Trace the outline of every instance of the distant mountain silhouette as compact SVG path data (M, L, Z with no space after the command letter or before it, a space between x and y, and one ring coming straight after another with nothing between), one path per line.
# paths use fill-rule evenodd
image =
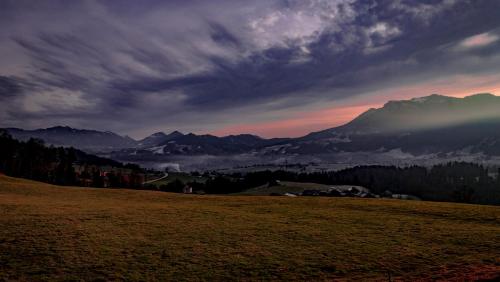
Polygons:
M44 129L29 130L25 130L17 128L6 128L7 132L17 139L24 141L28 140L30 138L36 138L44 140L48 144L59 146L73 147L90 152L109 151L125 148L136 147L136 141L129 137L125 136L125 137L109 131L105 132L93 130L77 129L65 126L57 126Z
M137 146L140 148L145 148L157 146L161 144L170 140L184 136L184 134L178 131L174 131L168 135L162 132L158 132L151 135L137 142Z
M399 101L390 101L379 109L370 109L345 125L338 127L310 134L309 136L318 136L330 133L357 134L389 133L404 132L437 128L443 128L466 123L478 122L495 119L500 119L500 98L491 94L478 94L462 98L448 97L434 94L429 96Z
M292 142L294 149L285 149L287 153L308 153L313 154L344 151L350 152L361 151L383 151L398 149L415 154L436 153L446 153L461 150L466 150L470 152L479 152L496 155L500 155L500 97L489 94L479 94L461 98L448 97L434 94L430 96L401 101L391 101L387 103L380 109L370 109L345 125L309 134Z
M416 155L429 154L443 154L460 151L467 153L483 153L487 155L500 155L500 97L489 94L478 94L462 98L449 97L435 94L429 96L400 101L390 101L381 108L368 110L345 125L311 133L301 138L283 138L265 139L254 135L244 134L221 137L210 135L183 134L177 131L167 134L161 132L155 133L139 141L110 132L74 129L67 127L54 127L45 129L27 130L12 128L7 129L14 137L23 140L33 137L44 139L48 144L70 146L89 151L113 152L110 156L123 160L133 155L136 160L143 156L202 155L231 155L247 153L257 155L317 155L342 152L383 152L396 149Z

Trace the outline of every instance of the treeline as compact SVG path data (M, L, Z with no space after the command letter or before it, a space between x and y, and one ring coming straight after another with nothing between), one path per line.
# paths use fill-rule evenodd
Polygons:
M281 170L275 171L260 171L243 174L237 173L229 174L205 173L206 182L187 182L175 181L160 187L161 191L178 192L185 192L187 186L190 190L213 194L225 194L241 192L248 189L264 185L275 185L279 181L308 182L331 185L358 185L370 189L373 193L381 195L388 191L394 194L409 194L425 200L458 202L500 205L500 176L489 174L488 169L478 164L459 162L455 162L426 168L418 166L405 167L387 166L360 166L337 171L302 173ZM98 187L119 187L155 189L156 187L143 187L144 174L140 166L129 164L125 165L112 160L91 155L73 148L47 146L40 140L34 139L24 142L13 139L8 133L0 130L0 172L10 176L25 178L61 185L74 185ZM109 168L104 172L103 167ZM79 171L75 172L75 166Z
M366 187L376 194L381 195L388 191L394 194L407 194L419 197L424 200L488 204L500 204L500 177L489 174L488 169L478 164L458 162L432 166L428 168L417 166L406 167L386 166L359 166L338 171L303 173L279 170L275 171L262 171L243 174L236 173L223 175L215 174L205 183L185 183L193 188L193 191L201 191L212 194L224 194L241 192L254 187L277 184L277 181L307 182L331 185L353 185ZM185 184L178 181L169 187L165 186L162 190L174 192L179 191Z
M94 174L89 176L90 182L86 183L86 186L101 187L107 178L98 168L104 166L120 168L126 168L136 171L141 171L138 166L129 164L125 165L112 160L95 156L73 148L46 146L42 140L36 139L30 139L25 142L19 141L13 138L4 130L0 130L0 172L10 176L30 179L60 185L81 185L81 175L75 173L74 164L78 163L96 168L91 172ZM117 180L112 184L120 184Z

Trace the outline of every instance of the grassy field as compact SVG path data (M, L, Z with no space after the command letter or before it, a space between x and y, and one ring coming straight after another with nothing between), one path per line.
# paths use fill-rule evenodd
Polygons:
M268 195L271 193L276 193L280 194L289 193L301 193L305 190L315 190L326 191L331 187L328 185L313 183L309 183L287 182L283 181L278 185L272 186L264 185L257 187L249 189L237 194L244 195L253 195L258 196Z
M500 207L390 200L307 197L223 196L202 196L143 191L62 187L0 176L0 280L219 280L373 280L388 281L389 276L395 280L439 280L500 279Z
M167 177L163 179L156 181L152 181L150 184L154 185L158 187L162 185L166 185L171 182L178 180L182 181L184 183L193 182L197 182L202 183L206 182L207 178L203 177L195 177L190 175L186 173L178 172L169 172Z
M272 186L264 185L246 190L236 194L243 195L247 195L260 196L269 195L272 193L282 194L287 193L292 193L299 194L306 190L311 190L328 191L333 185L327 185L315 183L290 182L285 181L281 181L279 185ZM337 187L360 187L358 186L352 186L334 185Z

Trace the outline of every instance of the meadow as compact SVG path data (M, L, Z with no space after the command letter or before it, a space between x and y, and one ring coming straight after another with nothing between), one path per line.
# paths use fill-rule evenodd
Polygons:
M198 177L193 176L187 173L177 172L169 172L167 177L163 178L161 178L158 180L152 180L148 183L158 188L163 185L166 185L177 180L181 181L184 183L192 182L196 182L203 183L207 181L207 178L202 176Z
M174 280L178 281L193 280L227 281L232 280L368 280L379 281L416 280L427 281L442 280L451 281L500 279L500 207L479 205L380 199L297 197L190 195L138 190L62 187L26 180L0 176L0 280Z

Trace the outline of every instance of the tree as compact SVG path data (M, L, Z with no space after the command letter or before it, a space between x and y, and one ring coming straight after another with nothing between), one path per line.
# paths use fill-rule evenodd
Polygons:
M166 185L164 185L160 186L160 190L166 192L182 193L185 186L185 185L181 180L177 179L173 180L175 181L170 182Z
M461 186L456 188L454 192L454 200L458 202L467 203L472 203L473 196L475 191L473 190L475 189L467 185L463 185Z

